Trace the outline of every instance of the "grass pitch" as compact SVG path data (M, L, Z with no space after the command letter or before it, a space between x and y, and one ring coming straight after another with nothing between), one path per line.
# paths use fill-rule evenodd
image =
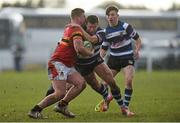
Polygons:
M130 105L130 109L136 113L136 116L129 118L125 117L121 114L117 104L113 101L110 105L110 109L104 113L94 112L94 106L101 100L101 96L100 96L88 86L77 98L70 103L69 107L71 111L78 115L73 119L66 118L58 113L53 112L53 106L49 107L43 111L43 114L49 118L40 120L31 119L27 116L27 112L37 103L43 98L47 89L51 82L47 78L47 72L44 70L40 71L32 71L19 73L11 72L4 72L0 73L0 122L7 122L11 121L16 122L55 122L94 122L130 122L134 121L137 122L141 121L154 122L154 121L159 122L163 121L166 122L180 122L180 71L176 71L172 72L165 71L149 73L143 72L136 72L134 83L134 88L133 97ZM120 73L116 78L117 82L121 89L121 93L123 94L124 88L123 79Z

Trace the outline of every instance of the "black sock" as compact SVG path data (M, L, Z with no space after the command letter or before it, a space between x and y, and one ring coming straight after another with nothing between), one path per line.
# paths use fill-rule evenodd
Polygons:
M127 89L126 87L124 97L124 102L123 100L125 107L128 107L131 99L131 97L133 90L131 89Z
M113 97L116 101L121 108L123 105L123 99L121 97L120 90L111 90L112 95Z
M35 105L31 110L32 111L36 111L41 112L42 110L42 109L39 105Z
M108 87L107 87L103 84L101 84L100 94L102 95L105 100L108 96Z

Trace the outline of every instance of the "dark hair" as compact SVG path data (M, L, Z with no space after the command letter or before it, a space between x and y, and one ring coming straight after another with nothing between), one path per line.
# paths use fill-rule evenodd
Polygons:
M95 15L89 15L86 20L87 24L88 22L92 24L99 23L99 18Z
M71 18L73 18L77 16L80 16L84 13L86 12L82 9L80 8L76 8L72 10L71 13Z
M106 8L106 15L108 15L110 11L114 11L113 10L117 12L118 14L118 7L114 6L110 6Z

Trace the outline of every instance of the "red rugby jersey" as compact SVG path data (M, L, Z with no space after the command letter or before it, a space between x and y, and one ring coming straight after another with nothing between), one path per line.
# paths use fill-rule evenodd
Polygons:
M74 48L73 41L83 40L83 34L80 28L76 27L67 27L64 32L63 37L59 43L51 57L51 61L57 61L61 62L67 66L70 67L74 66L76 64L76 60L77 56L76 52Z

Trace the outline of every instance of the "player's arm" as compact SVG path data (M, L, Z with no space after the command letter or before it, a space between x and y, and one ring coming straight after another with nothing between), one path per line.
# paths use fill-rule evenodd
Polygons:
M108 49L110 44L105 40L102 44L100 51L100 55L102 58L106 56L107 52Z
M135 45L135 49L134 53L135 59L138 59L139 57L139 53L141 46L141 41L140 37L136 39Z
M94 44L96 44L98 41L98 37L96 35L90 36L81 26L81 29L83 33L83 34L87 40Z
M102 58L106 56L107 50L105 50L101 48L100 51L100 55Z
M126 31L129 36L133 39L135 40L135 46L134 55L135 59L138 59L139 57L139 53L141 46L141 40L139 35L131 25L128 25Z
M69 26L76 27L80 28L85 38L89 41L94 44L98 42L98 37L96 35L90 36L80 25L73 23L66 25Z
M77 36L73 36L73 42L74 48L77 54L79 54L83 56L86 56L91 57L93 55L93 51L91 51L84 47L82 37L81 35L75 35Z

